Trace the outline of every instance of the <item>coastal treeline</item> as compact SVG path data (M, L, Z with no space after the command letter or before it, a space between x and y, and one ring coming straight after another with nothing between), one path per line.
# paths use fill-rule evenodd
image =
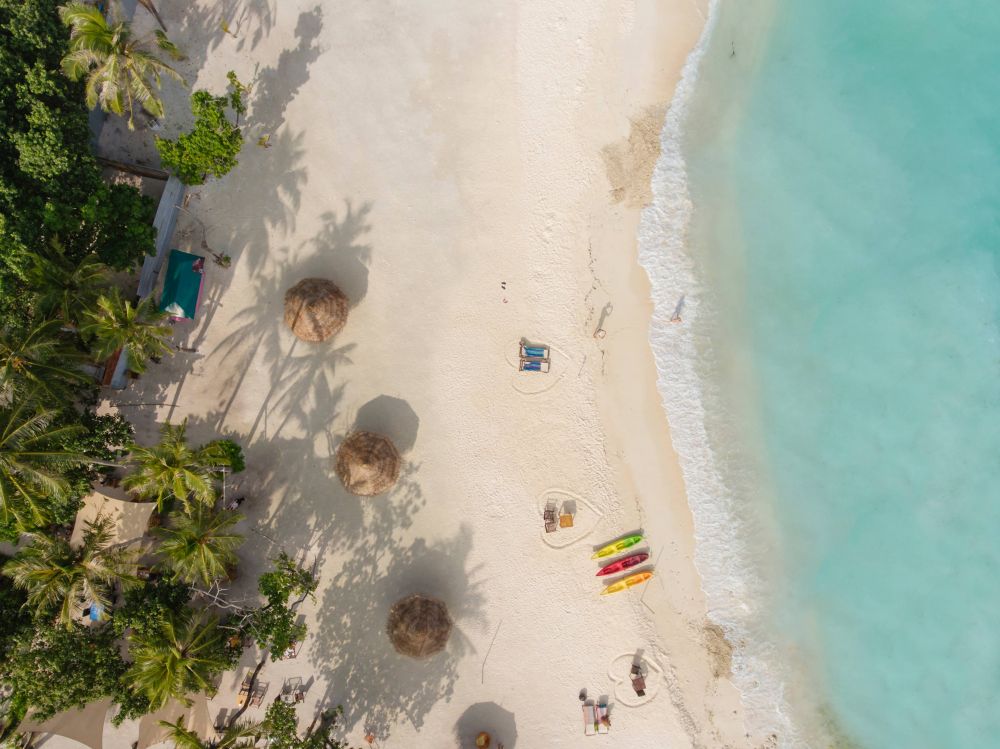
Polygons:
M167 318L150 299L135 300L128 289L140 262L154 249L153 202L131 186L105 183L91 145L88 102L132 121L138 111L164 116L155 85L167 66L154 55L183 56L160 30L148 41L134 39L114 2L104 14L91 4L35 0L0 0L0 252L0 536L10 553L0 560L0 729L7 739L27 716L35 724L65 710L106 698L112 700L115 724L214 690L221 673L236 666L245 647L255 644L265 658L280 658L306 635L294 611L317 587L314 571L282 552L258 581L258 595L249 600L230 600L225 583L236 575L242 536L234 529L243 517L224 497L224 481L246 467L241 445L223 437L196 445L189 437L186 423L164 425L157 443L136 445L133 427L122 415L98 413L98 374L121 355L136 374L173 352ZM236 123L245 110L246 89L232 75L231 90L224 97L198 96L197 126L191 138L159 144L171 157L165 160L189 182L221 175L233 167L243 140ZM229 722L222 740L248 747L259 740L290 749L340 746L329 737L337 716L330 711L303 736L296 730L293 707L275 705L261 724ZM76 516L96 485L119 486L150 509L150 526L142 544L120 537L114 521L103 514L83 522ZM176 745L205 745L179 723L167 726Z

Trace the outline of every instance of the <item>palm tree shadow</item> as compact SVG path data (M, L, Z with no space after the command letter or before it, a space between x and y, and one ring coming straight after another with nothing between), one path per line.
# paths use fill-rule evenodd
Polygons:
M453 538L431 544L420 537L408 544L399 539L400 515L409 515L420 490L410 488L417 493L408 499L391 496L389 503L377 498L365 508L365 522L350 548L346 549L347 560L325 590L317 612L316 643L310 651L315 668L327 677L326 705L343 704L343 723L349 730L363 723L364 731L385 739L391 727L404 718L419 729L432 706L442 699L450 700L458 676L457 664L473 647L460 631L465 623L482 619L483 596L475 579L477 570L464 570L471 548L471 530L465 524ZM424 593L446 601L455 624L446 650L419 662L395 652L385 629L390 606L410 593Z
M315 248L315 253L305 260L303 270L309 274L330 278L345 292L352 306L357 305L367 293L368 281L368 267L371 256L371 246L361 239L372 230L368 218L373 206L370 201L362 203L359 209L355 209L351 201L346 198L342 216L335 209L321 215L325 227L309 243Z

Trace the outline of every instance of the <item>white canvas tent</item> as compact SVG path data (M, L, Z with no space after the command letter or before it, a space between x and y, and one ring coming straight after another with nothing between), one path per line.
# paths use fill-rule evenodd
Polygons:
M78 513L70 541L71 545L75 547L82 545L86 523L92 522L102 515L110 517L113 523L112 543L131 545L140 543L147 529L150 516L156 504L151 502L131 502L128 494L120 489L96 484L93 492L84 498L82 507Z
M103 749L103 733L107 713L111 706L111 699L103 699L88 704L84 708L65 711L41 722L35 722L29 714L18 728L19 732L47 735L58 735L78 742L92 749Z

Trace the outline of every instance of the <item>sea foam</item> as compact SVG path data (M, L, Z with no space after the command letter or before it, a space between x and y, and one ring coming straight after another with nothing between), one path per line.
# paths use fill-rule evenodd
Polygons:
M670 425L672 442L679 457L696 534L695 561L707 600L709 619L722 627L733 647L733 680L742 695L750 728L760 733L777 733L784 747L799 744L784 696L784 683L773 647L760 623L758 608L764 599L764 589L747 540L747 526L734 504L733 494L722 472L722 457L710 441L707 423L713 403L718 402L710 374L717 366L709 332L714 312L711 291L702 280L686 244L693 210L683 150L684 129L705 51L710 45L719 15L719 0L713 0L702 36L686 61L661 133L661 154L653 173L653 202L642 211L639 232L639 260L650 280L654 308L649 334L658 372L658 387ZM670 319L680 310L683 324L673 324Z

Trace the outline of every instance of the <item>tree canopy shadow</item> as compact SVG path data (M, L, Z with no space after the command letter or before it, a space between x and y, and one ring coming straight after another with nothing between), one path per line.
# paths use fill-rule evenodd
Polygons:
M371 256L371 246L361 239L372 230L368 218L373 205L370 201L364 202L357 210L347 198L343 213L339 216L336 210L327 211L321 215L325 227L310 241L316 251L303 265L303 275L315 275L333 280L347 296L352 306L357 305L366 294L368 285L368 268Z
M450 699L457 676L457 663L474 648L462 634L463 622L482 618L483 597L475 580L476 570L465 570L471 547L471 530L465 524L453 538L429 543L421 537L407 543L401 539L397 525L399 510L396 500L385 502L376 498L365 505L366 522L339 571L327 583L317 612L316 645L310 650L312 662L328 679L327 705L344 705L344 725L350 729L362 723L364 730L384 740L392 726L404 718L418 728L436 701ZM396 653L385 630L391 604L411 593L422 593L444 600L455 623L446 650L424 660L415 660Z
M318 4L312 10L301 12L294 31L298 42L296 47L282 51L276 64L259 71L252 82L253 96L248 121L259 125L265 133L275 133L284 122L284 115L286 108L309 78L309 66L319 58L321 51L317 43L323 26L322 8Z
M354 421L354 429L378 433L390 438L397 449L402 453L406 453L414 446L419 426L419 418L406 400L387 395L380 395L362 406L358 411Z

